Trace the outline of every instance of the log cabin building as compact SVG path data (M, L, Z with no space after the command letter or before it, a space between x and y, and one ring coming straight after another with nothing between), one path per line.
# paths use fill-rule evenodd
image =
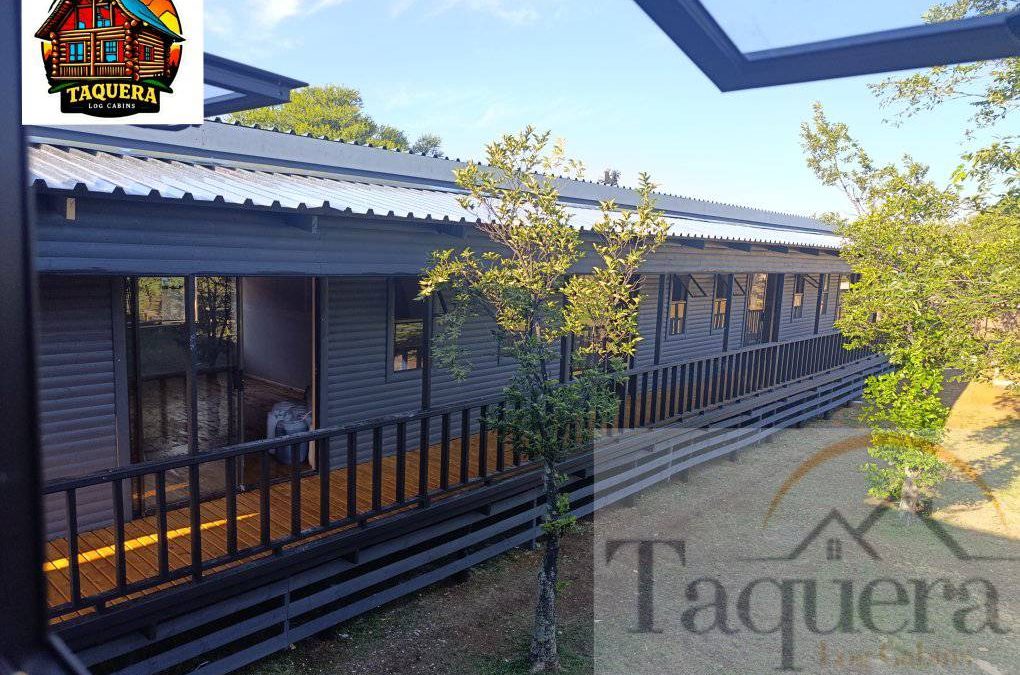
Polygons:
M502 409L501 390L515 365L502 356L484 319L465 326L462 339L474 367L468 379L459 382L428 359L433 321L443 303L414 301L418 274L434 249L491 246L456 201L455 161L215 122L179 130L132 127L31 128L29 166L37 212L36 266L40 275L39 388L46 501L46 568L51 618L60 634L89 666L101 672L154 672L204 660L209 671L225 672L539 536L541 485L522 453L488 427ZM583 450L562 466L576 514L583 515L698 464L756 444L776 431L825 413L858 395L865 377L887 367L868 352L845 350L833 324L849 281L837 236L815 219L662 194L656 203L669 220L671 237L642 268L640 323L643 340L620 391L619 414L598 452ZM597 220L600 199L633 206L637 195L625 188L559 179L560 194L579 228ZM671 442L641 448L619 429L658 426ZM562 345L558 376L570 378L570 345ZM602 488L593 479L596 470L614 478Z
M173 45L184 39L156 16L142 0L59 0L35 36L49 43L47 70L51 82L123 79L137 81L146 78L171 78L175 65L172 61Z

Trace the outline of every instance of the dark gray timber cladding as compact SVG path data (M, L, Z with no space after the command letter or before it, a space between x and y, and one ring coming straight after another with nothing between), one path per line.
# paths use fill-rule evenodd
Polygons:
M118 466L118 440L116 386L117 374L114 353L115 337L113 291L117 282L107 277L43 276L40 280L39 346L39 395L44 480L79 476ZM111 509L109 491L83 490L78 492L78 516L81 529L98 526L108 519ZM63 536L65 527L65 507L63 499L49 498L45 508L47 537Z

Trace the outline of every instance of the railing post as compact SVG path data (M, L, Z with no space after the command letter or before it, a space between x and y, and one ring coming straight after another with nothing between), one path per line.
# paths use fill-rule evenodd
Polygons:
M299 537L302 531L301 510L301 486L300 463L300 443L292 443L289 445L290 453L290 467L291 471L290 480L291 514L291 535L294 537Z
M76 489L66 490L65 496L66 508L68 554L70 585L70 592L73 605L76 606L81 602L80 580L80 573L78 555L78 541L77 506Z
M382 425L373 427L372 454L372 510L377 511L382 508L382 484L383 458Z
M237 478L237 466L235 457L229 457L225 462L225 489L226 511L226 542L228 554L235 555L237 551L237 502L236 498Z
M316 463L319 473L319 491L320 501L319 505L320 517L320 526L325 527L331 522L330 511L331 489L331 475L330 438L326 436L316 441L317 459Z
M429 501L429 476L430 462L429 458L430 438L430 418L426 413L420 421L419 438L419 498L423 507L428 505Z
M351 519L356 517L358 512L357 497L357 470L358 466L357 455L357 431L351 431L347 432L346 465L347 483L346 487L347 493L347 518Z
M488 405L481 405L479 412L479 437L478 460L478 475L482 478L486 478L488 473L488 459L487 455L488 449L488 425L487 421L488 413Z
M466 407L461 412L460 464L460 483L467 483L470 475L470 441L471 437L470 428L470 407Z

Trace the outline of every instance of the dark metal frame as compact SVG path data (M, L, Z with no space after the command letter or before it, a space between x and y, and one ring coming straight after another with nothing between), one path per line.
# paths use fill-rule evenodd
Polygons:
M9 66L0 69L0 158L0 178L5 189L0 190L0 236L5 244L0 249L0 360L0 408L3 412L4 440L0 478L0 520L14 545L0 547L0 673L25 671L35 673L77 673L85 670L59 640L47 634L46 591L42 569L43 545L40 451L36 381L36 346L34 322L36 303L36 281L33 265L33 231L31 205L28 197L24 130L21 124L21 97L20 64L21 36L20 2L0 2L0 60Z
M635 0L644 11L721 91L729 91L845 77L1009 57L1020 55L1020 11L871 33L786 47L744 53L738 48L699 0Z
M204 56L204 83L232 92L205 99L205 116L210 117L255 108L285 103L289 100L291 90L307 86L305 82L257 68L215 55L207 53Z

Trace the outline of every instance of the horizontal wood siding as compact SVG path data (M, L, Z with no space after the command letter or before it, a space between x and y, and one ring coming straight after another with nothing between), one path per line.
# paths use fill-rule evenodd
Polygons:
M814 333L814 323L817 305L817 287L808 281L805 282L804 290L803 311L800 317L794 318L792 309L796 278L796 274L786 274L784 280L779 337L781 341L797 340L808 337ZM812 278L817 285L818 275L813 275Z
M432 403L434 407L450 406L476 398L487 398L499 395L515 368L515 361L499 355L493 332L495 325L489 317L477 316L467 321L463 327L459 345L464 350L465 362L471 368L467 379L458 380L446 369L434 364L432 387ZM558 361L549 364L550 374L555 377L558 372Z
M712 331L711 326L713 283L713 274L694 274L693 278L705 292L703 297L692 283L692 292L687 301L687 316L684 335L664 335L660 363L667 363L703 357L710 354L721 352L723 341L723 330ZM731 345L733 342L736 331L731 331ZM735 321L733 316L742 317L742 315L731 315L731 321Z
M118 466L118 450L112 293L112 281L105 277L56 277L43 275L40 280L39 343L39 399L44 480L75 477ZM78 524L82 530L107 524L111 510L110 491L90 489L78 492ZM47 538L64 535L65 505L63 499L50 497L45 504Z
M642 367L654 365L655 341L655 333L658 322L657 315L657 305L659 298L660 277L656 274L647 274L642 276L639 283L640 303L638 311L638 329L643 339L638 343L634 363L635 367Z
M321 426L337 425L419 410L421 398L421 370L415 370L388 376L387 279L381 278L332 278L328 280L328 329L325 338L325 389L322 409L323 419ZM339 442L330 447L335 464L342 464L346 457L346 448ZM363 459L371 450L369 438L359 439L358 452Z

